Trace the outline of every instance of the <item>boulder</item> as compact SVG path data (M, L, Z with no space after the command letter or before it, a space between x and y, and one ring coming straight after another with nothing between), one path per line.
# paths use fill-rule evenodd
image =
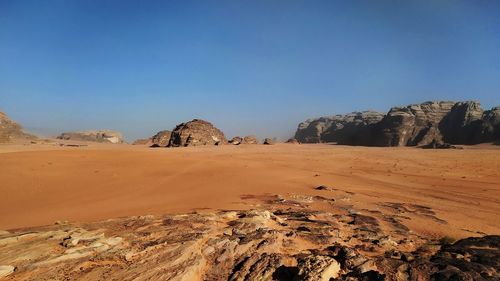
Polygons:
M157 133L151 138L152 144L151 146L158 147L164 147L168 146L170 139L171 135L171 131L167 130L162 130Z
M266 138L263 140L263 144L266 145L272 145L276 142L272 139L270 138Z
M287 140L286 143L293 144L300 144L300 143L297 139L293 138L291 138Z
M28 134L23 131L22 126L8 118L6 114L0 111L0 143L7 143L12 142L16 140L33 140L37 138L32 135Z
M228 142L234 145L238 145L243 143L243 138L238 136L234 137Z
M198 119L194 119L186 123L182 123L176 126L176 127L172 132L168 146L171 147L185 147L189 146L210 145L216 145L227 144L227 141L224 135L224 133L209 122L202 120Z
M243 143L246 144L258 144L258 141L256 136L252 135L248 135L243 138Z
M124 142L122 134L120 132L108 130L88 130L90 131L70 132L65 132L56 138L64 140L83 141L88 141L92 142L107 143L118 144Z

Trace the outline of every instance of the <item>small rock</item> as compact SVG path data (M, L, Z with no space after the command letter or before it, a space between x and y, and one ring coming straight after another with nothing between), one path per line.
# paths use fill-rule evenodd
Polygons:
M14 266L8 265L0 265L0 277L4 277L8 276L14 272L16 268Z
M272 139L270 138L265 138L263 142L263 144L268 145L272 145L276 142Z

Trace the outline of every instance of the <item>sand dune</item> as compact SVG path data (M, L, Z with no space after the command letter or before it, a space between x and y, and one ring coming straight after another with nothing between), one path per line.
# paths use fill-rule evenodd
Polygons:
M0 156L0 229L6 229L51 224L57 221L92 221L132 215L175 213L216 209L248 209L260 204L265 196L319 196L333 199L349 208L398 214L404 212L407 218L403 223L415 232L431 236L449 235L464 237L480 234L500 233L500 150L492 146L473 147L462 150L425 150L413 148L372 148L326 145L295 145L279 144L272 146L259 145L158 149L125 145L94 145L76 148L62 148L45 145L21 146L2 146ZM311 208L328 209L327 205L311 204ZM327 185L331 190L314 190L318 185Z

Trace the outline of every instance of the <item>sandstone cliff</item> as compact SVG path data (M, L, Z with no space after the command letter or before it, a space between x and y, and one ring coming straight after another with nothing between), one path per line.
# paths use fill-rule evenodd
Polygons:
M483 110L479 102L473 101L460 102L442 101L435 101L409 105L404 107L394 107L385 115L375 112L357 112L345 115L339 115L308 120L299 124L295 137L300 141L312 143L323 142L337 142L338 144L376 146L423 146L433 143L442 144L446 143L455 144L475 144L485 142L494 142L500 138L500 107L496 107L490 110Z

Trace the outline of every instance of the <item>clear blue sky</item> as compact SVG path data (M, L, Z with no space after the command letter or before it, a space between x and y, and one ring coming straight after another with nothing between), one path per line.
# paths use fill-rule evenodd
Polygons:
M434 100L479 100L487 108L500 104L500 1L488 0L460 1L433 0L425 1L296 1L292 0L166 1L46 0L42 1L0 0L0 109L32 131L53 135L62 131L98 128L120 130L130 139L149 136L159 129L171 129L178 123L195 118L207 119L222 129L228 136L252 134L285 138L293 134L297 124L306 118L369 109L386 111L392 106Z

